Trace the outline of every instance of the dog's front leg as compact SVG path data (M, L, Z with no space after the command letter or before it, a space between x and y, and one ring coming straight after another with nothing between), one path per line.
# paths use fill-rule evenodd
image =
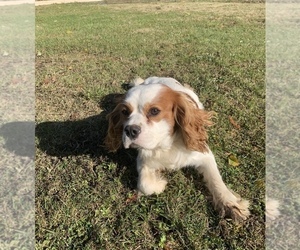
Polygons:
M247 200L242 199L237 195L232 192L228 189L223 181L217 166L214 156L210 150L209 153L202 154L199 156L199 160L200 164L197 168L201 174L202 173L207 186L212 195L214 205L216 210L218 210L221 216L228 216L235 220L245 220L250 214L248 209L249 203Z
M167 183L167 181L161 177L159 172L160 171L155 168L151 168L151 166L147 165L147 161L138 157L137 162L137 168L139 176L138 177L138 189L139 193L147 195L156 194L163 192Z

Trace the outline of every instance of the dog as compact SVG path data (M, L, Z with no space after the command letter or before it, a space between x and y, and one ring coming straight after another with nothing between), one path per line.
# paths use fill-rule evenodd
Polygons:
M203 177L208 189L211 194L214 207L219 213L221 217L229 217L235 220L246 220L249 216L249 202L227 188L223 181L217 166L215 158L207 143L207 129L213 124L212 120L214 113L205 110L194 91L188 85L183 85L173 78L163 77L151 77L144 80L139 78L134 81L131 88L108 116L108 131L104 142L109 151L116 152L122 145L126 148L136 148L138 152L137 162L138 178L138 192L145 195L159 194L165 190L167 180L160 175L160 170L177 170L187 166L193 166Z

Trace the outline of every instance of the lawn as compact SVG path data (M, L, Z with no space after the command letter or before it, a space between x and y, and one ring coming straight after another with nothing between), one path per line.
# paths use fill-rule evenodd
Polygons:
M36 167L36 249L256 249L264 249L265 147L265 52L264 3L190 2L173 3L146 3L101 5L96 3L41 6L36 9ZM189 84L195 89L206 109L217 112L215 124L209 131L209 145L215 154L223 179L229 187L251 202L251 216L248 220L238 224L226 218L220 218L213 208L209 198L209 194L199 176L190 169L167 173L169 182L166 190L163 194L136 199L137 173L135 169L136 152L131 150L121 150L116 154L110 154L102 147L107 127L106 115L114 105L114 97L126 91L125 84L138 75L144 78L152 75L173 77L181 82ZM236 157L234 164L228 160L231 154Z

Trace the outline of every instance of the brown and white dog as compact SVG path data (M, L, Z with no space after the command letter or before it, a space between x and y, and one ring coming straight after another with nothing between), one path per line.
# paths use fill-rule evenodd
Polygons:
M221 216L228 216L236 220L244 220L248 217L250 213L248 209L249 201L242 199L227 188L223 181L218 169L214 156L207 144L207 129L212 123L211 119L214 113L205 111L201 102L191 88L182 85L173 78L151 77L145 80L137 79L134 83L134 87L129 90L124 98L108 116L109 122L108 134L105 139L105 143L108 149L113 152L117 151L122 145L126 148L137 148L138 152L137 165L138 175L138 191L146 195L157 194L161 193L165 189L167 182L160 174L160 170L174 170L189 166L194 166L203 176L207 186L212 195L215 209L218 210Z

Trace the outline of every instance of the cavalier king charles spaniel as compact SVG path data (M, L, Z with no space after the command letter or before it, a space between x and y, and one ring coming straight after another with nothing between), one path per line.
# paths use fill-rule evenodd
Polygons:
M248 209L249 203L227 188L222 179L213 154L207 144L207 128L212 125L213 112L206 111L196 95L190 87L184 86L173 78L151 77L145 80L139 78L134 81L133 86L110 114L108 114L109 126L105 142L106 147L112 152L117 151L122 145L126 148L136 148L138 152L137 162L138 178L138 192L145 195L158 194L164 191L167 181L160 174L160 170L174 170L189 166L195 167L197 171L203 175L206 184L212 196L215 209L223 216L228 216L235 220L245 220L250 214Z

